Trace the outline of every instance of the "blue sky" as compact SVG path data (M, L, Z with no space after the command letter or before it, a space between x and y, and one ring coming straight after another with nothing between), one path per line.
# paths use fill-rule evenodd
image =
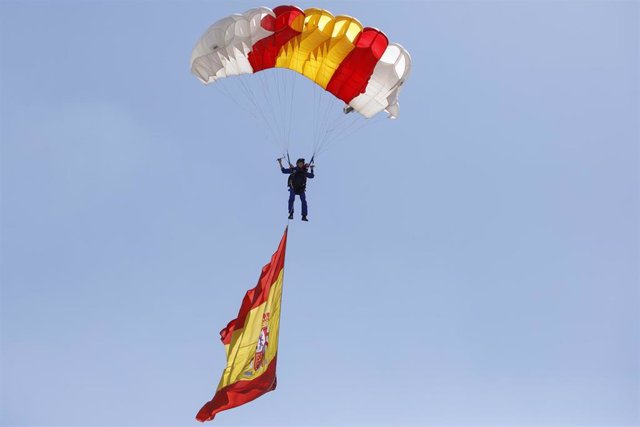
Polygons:
M355 2L308 3L380 28L412 53L413 72L401 96L401 118L364 127L346 143L337 142L318 161L317 178L309 184L310 223L291 223L284 289L277 391L215 418L218 425L640 426L639 155L639 2L594 2ZM0 3L1 276L0 299L0 426L60 425L193 425L195 413L213 394L225 361L217 332L235 316L245 290L252 287L276 246L287 221L285 179L273 161L280 153L265 140L265 131L212 87L205 87L188 72L191 49L208 25L220 18L261 4L246 2L84 2L4 1ZM292 156L305 155L306 129L293 127ZM295 107L304 112L309 99L300 97Z

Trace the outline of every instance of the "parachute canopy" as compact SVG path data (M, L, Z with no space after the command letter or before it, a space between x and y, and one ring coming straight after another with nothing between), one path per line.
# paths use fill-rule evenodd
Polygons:
M325 9L311 8L304 11L294 6L278 6L272 10L265 7L251 9L241 14L234 14L213 24L200 39L193 50L191 58L191 70L203 83L208 84L225 77L255 73L259 71L274 68L290 69L303 75L347 104L345 112L355 110L368 119L385 110L391 118L397 117L399 111L398 98L399 90L409 74L411 62L408 52L398 44L389 42L384 33L378 29L362 26L355 18L347 16L334 16Z

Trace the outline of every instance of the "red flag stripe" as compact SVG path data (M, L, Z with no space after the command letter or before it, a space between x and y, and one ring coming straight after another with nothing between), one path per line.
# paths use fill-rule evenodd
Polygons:
M247 381L239 381L229 385L217 391L213 399L205 404L200 410L196 416L197 420L203 422L213 420L216 414L222 411L236 407L251 401L270 391L275 390L277 384L276 375L276 370L277 354L270 363L264 373L255 379Z

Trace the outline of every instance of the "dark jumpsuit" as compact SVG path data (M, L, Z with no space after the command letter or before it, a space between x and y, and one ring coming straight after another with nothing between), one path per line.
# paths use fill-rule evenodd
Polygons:
M292 187L293 186L289 186L289 190L288 211L291 215L294 211L294 207L295 195L298 194L300 198L302 206L302 216L306 217L308 213L308 208L306 200L305 190L299 191L297 194ZM296 165L296 167L288 168L281 167L282 173L287 174L292 174L297 173L299 169ZM315 176L313 172L306 172L306 178L312 179Z

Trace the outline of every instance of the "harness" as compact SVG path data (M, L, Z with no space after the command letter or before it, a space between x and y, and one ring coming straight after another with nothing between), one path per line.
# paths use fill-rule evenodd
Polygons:
M296 168L296 171L290 174L288 180L288 187L292 189L295 194L301 194L305 192L306 188L307 176L306 177L307 172L305 168Z

